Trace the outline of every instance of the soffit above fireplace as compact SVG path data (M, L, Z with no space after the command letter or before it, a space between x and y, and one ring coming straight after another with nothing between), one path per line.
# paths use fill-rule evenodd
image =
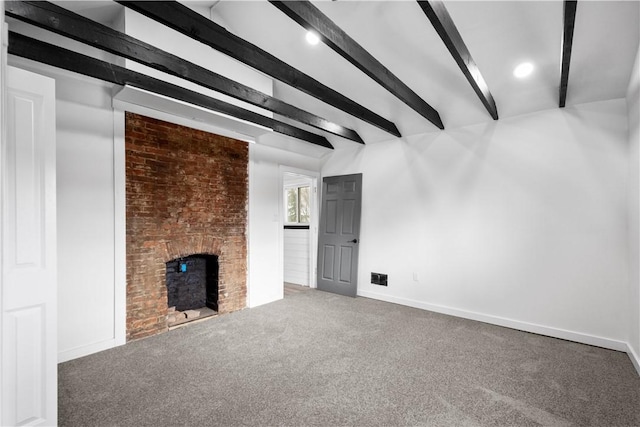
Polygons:
M118 109L143 115L227 137L280 149L315 158L321 158L331 150L318 145L302 143L297 139L274 133L272 129L267 128L193 105L127 85L114 87L113 107Z
M261 136L273 132L271 129L204 108L127 85L114 87L113 106L116 108L141 114L163 120L169 120L175 123L224 136L253 143ZM181 123L175 119L183 119Z

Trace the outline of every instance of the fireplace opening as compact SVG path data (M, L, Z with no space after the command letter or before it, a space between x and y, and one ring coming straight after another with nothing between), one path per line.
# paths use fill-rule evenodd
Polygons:
M212 316L218 313L218 275L219 271L218 256L202 254L196 254L172 260L166 263L166 279L168 306L168 321L169 327Z

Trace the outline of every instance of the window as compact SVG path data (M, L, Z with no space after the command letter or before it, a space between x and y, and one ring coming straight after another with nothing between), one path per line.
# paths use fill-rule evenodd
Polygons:
M310 220L310 206L309 202L310 190L310 186L292 186L285 188L285 222L288 224L309 224Z

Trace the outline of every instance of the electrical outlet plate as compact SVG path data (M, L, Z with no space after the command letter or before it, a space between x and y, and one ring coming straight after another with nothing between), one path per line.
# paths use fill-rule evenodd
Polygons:
M372 272L371 275L371 283L383 286L387 286L388 282L388 275L386 274L376 273Z
M383 286L387 286L388 284L388 275L386 274L380 274L380 282L379 284Z

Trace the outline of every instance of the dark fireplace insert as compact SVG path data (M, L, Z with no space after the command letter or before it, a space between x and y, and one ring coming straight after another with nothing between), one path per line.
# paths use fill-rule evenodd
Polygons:
M214 311L218 312L218 274L219 270L218 255L195 254L166 262L166 280L168 299L168 306L170 311L185 312L189 310L196 310L206 307Z

